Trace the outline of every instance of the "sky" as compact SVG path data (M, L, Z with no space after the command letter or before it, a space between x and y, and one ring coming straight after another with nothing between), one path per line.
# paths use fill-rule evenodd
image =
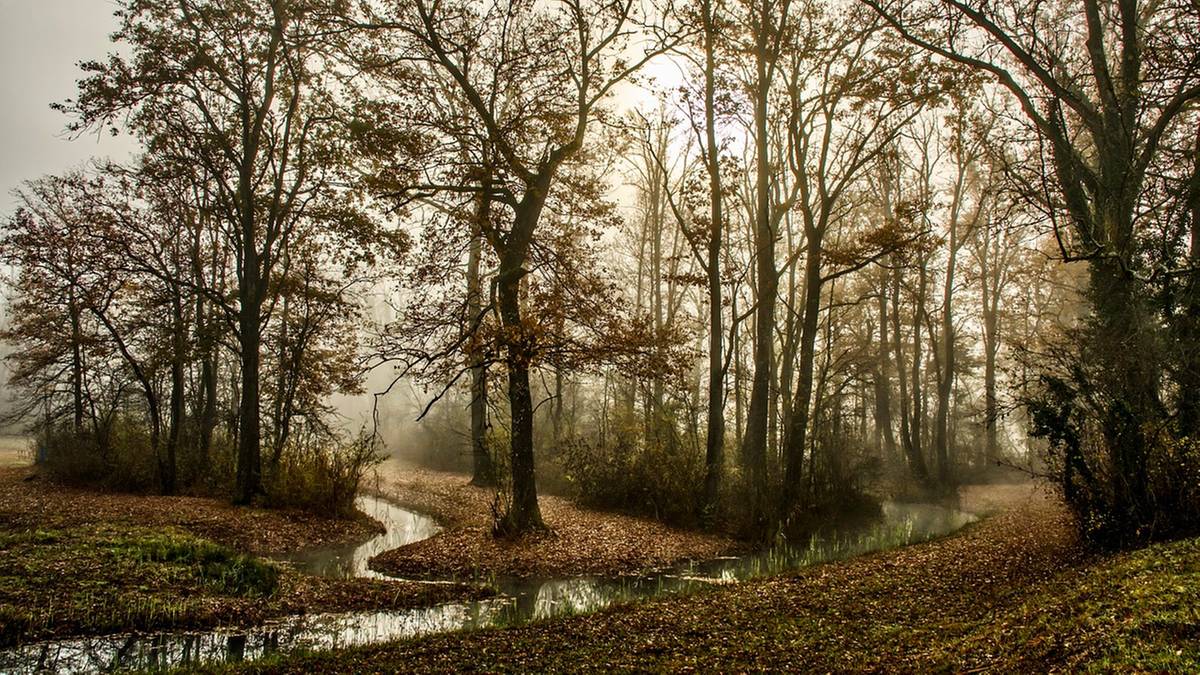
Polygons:
M78 61L103 58L110 49L108 37L117 25L113 15L115 5L109 0L0 0L0 219L12 212L16 203L12 193L23 181L77 167L93 157L127 158L135 145L131 139L88 135L71 141L64 133L67 117L49 108L50 103L72 98L79 75Z
M114 138L92 134L71 140L64 131L68 118L50 108L50 103L63 101L74 96L80 61L103 58L110 50L109 34L116 28L113 0L0 0L0 219L15 210L16 200L12 193L24 181L77 167L94 157L107 157L118 160L127 159L135 150L135 142L129 137ZM661 60L646 69L665 86L676 84L680 76L677 65ZM621 98L647 103L651 99L643 92L625 92Z
M72 139L64 132L69 118L49 108L51 103L64 101L75 96L80 61L104 58L112 48L108 37L116 27L113 0L0 0L0 222L14 212L18 202L13 192L25 181L81 166L92 158L128 159L137 149L133 138L91 134ZM648 73L667 85L676 83L680 75L677 65L665 62L652 64ZM651 101L644 91L625 91L620 96L626 104ZM0 361L0 410L7 399L5 363ZM338 402L356 418L363 414L363 403L343 400ZM7 324L7 294L0 283L0 325ZM8 346L0 343L0 356L8 352Z
M115 29L114 6L109 0L0 0L0 221L15 211L17 201L12 192L24 181L80 166L92 157L128 158L136 144L129 138L98 137L91 135L72 140L65 137L66 116L50 109L50 103L73 97L80 72L77 65L80 60L103 58L109 51L108 35ZM0 360L0 411L4 410L9 401L7 366ZM0 325L7 324L7 291L0 285ZM0 356L10 351L8 344L0 344Z

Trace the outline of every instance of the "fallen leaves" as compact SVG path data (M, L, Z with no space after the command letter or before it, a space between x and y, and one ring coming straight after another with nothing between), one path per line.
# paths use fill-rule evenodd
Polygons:
M251 672L372 671L672 671L800 670L809 672L966 670L997 661L1001 648L1009 655L1022 649L1016 641L1005 645L970 638L990 630L996 617L1010 617L1014 609L1048 591L1053 581L1096 561L1080 548L1068 515L1059 504L1041 495L1031 495L1028 487L990 492L987 496L997 507L1008 504L1000 513L955 535L913 546L804 569L794 574L606 610L591 615L546 621L512 628L443 636L327 654L289 657L276 664L245 666ZM1023 670L1041 670L1034 662L1025 662ZM981 496L965 494L965 507Z
M25 481L30 469L0 469L0 526L33 529L58 529L103 522L162 527L174 527L237 549L259 554L265 554L363 540L383 529L380 524L364 516L351 520L322 517L307 512L236 507L222 500L200 497L144 495L102 492L65 486L44 480Z
M415 578L443 578L612 576L658 569L686 560L707 560L739 550L743 545L729 538L669 527L654 520L581 508L566 499L547 495L539 498L543 518L553 532L527 536L515 541L493 538L488 517L492 491L469 485L469 477L464 475L400 467L389 462L382 469L376 490L393 501L436 518L448 528L434 537L376 556L371 568L396 576Z
M492 592L474 585L317 578L281 567L277 589L267 597L241 595L206 583L186 564L122 554L129 546L169 538L210 540L240 551L273 552L366 539L382 527L365 517L350 521L321 518L304 513L237 508L214 499L111 494L63 487L44 481L24 481L28 469L0 469L0 644L10 645L54 637L169 628L196 628L234 624L251 625L288 614L343 611L404 609L490 596Z

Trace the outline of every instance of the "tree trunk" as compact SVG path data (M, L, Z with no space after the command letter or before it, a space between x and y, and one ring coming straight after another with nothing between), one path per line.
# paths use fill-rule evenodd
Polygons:
M506 335L506 364L508 372L508 393L511 421L512 506L508 516L508 524L516 534L544 527L538 503L534 465L533 434L533 412L529 379L530 360L522 323L520 304L520 283L524 270L519 267L501 269L498 288L500 311Z
M500 259L497 282L497 291L508 377L508 392L511 431L510 446L511 459L512 503L501 529L504 533L519 534L545 528L538 503L535 472L533 437L533 411L529 373L536 346L522 319L521 300L522 279L526 273L524 266L532 240L533 234L548 193L551 175L544 173L537 176L517 208L512 229L497 251Z
M723 201L716 130L715 95L715 68L716 32L711 0L704 0L705 98L706 146L710 201L710 229L707 252L707 281L709 309L708 399L706 437L706 467L702 513L709 514L715 509L718 501L724 465L725 426L724 413L724 361L721 266L720 261L724 230Z
M735 441L741 448L744 437L744 411L742 361L741 322L736 322L731 328L732 355L731 364L733 371L733 394L735 411ZM732 293L731 302L731 316L738 317L738 298L736 290Z
M1182 328L1175 344L1183 351L1176 379L1179 391L1178 418L1177 426L1181 435L1195 439L1200 437L1200 123L1197 124L1194 159L1188 198L1189 202L1187 211L1191 221L1189 261L1193 271L1185 277Z
M209 344L208 352L204 354L201 366L201 386L203 393L203 404L201 408L199 424L199 447L202 467L207 469L212 445L213 436L217 421L218 373L218 366L216 349Z
M875 425L877 436L881 437L887 457L892 458L897 454L897 443L893 427L891 404L891 373L890 358L891 348L888 329L888 300L887 277L886 273L881 275L878 301L879 313L879 336L877 366L875 377L874 395L875 399Z
M1113 399L1102 422L1112 465L1111 488L1119 503L1138 508L1147 506L1147 474L1146 461L1148 441L1144 426L1147 420L1159 419L1161 408L1157 394L1157 370L1144 327L1149 320L1140 289L1134 288L1137 283L1114 260L1099 260L1091 263L1090 293L1094 313L1091 328L1091 339L1102 372L1108 381L1108 394Z
M662 181L667 179L664 171L660 177L658 168L652 168L652 175L656 177L651 182L649 194L647 196L647 228L650 233L650 291L651 313L653 320L656 351L662 351L659 346L665 331L664 301L662 284L663 278L663 249L662 245L664 216L663 211ZM663 378L656 373L652 378L647 398L644 433L647 440L660 441L662 426L664 422L662 412L665 392ZM657 149L661 157L665 155L666 147Z
M185 364L186 348L184 332L183 300L180 287L173 284L172 307L172 343L170 421L165 449L166 455L166 462L164 474L162 478L162 489L165 494L175 494L177 482L177 454L185 408Z
M254 497L262 493L261 471L260 368L261 330L257 272L257 256L250 253L253 263L245 266L239 296L240 300L239 317L239 340L241 351L241 377L235 503L244 505L251 503Z
M563 410L564 382L563 369L559 367L554 367L554 392L551 410L552 434L553 446L556 450L562 442L563 434Z
M809 227L805 272L805 300L796 391L794 395L791 425L787 437L786 460L782 509L781 513L786 517L798 504L812 397L815 359L815 344L818 328L823 281L821 277L823 230Z
M950 227L949 253L943 295L942 322L942 367L938 384L938 407L936 417L935 440L935 450L937 461L937 476L939 484L943 487L949 486L951 480L949 420L949 415L955 372L955 337L953 321L953 286L955 277L956 257L958 247L956 219L952 216Z
M81 313L75 298L74 286L69 288L69 309L72 335L71 340L71 377L73 412L73 432L78 436L82 434L84 413L83 374L83 367Z
M775 267L775 237L771 222L771 169L769 159L769 110L770 70L767 51L767 14L765 6L760 17L755 56L757 74L755 97L754 128L756 152L756 203L754 236L757 290L755 317L754 370L742 453L750 480L752 520L757 523L764 517L762 500L766 489L766 454L773 360L775 307L778 279Z
M292 360L289 352L302 348L290 346L291 304L289 294L282 297L282 309L279 319L279 339L276 371L276 393L272 411L273 435L271 446L270 466L272 470L277 468L281 459L285 444L290 433L292 386L300 374L291 368Z
M998 305L1000 290L999 278L1002 273L998 254L994 256L989 248L990 242L986 240L980 248L981 288L984 349L985 438L984 457L987 465L994 465L998 460L999 453L998 430L998 404L996 374L996 364L999 346L999 309Z
M915 479L922 484L928 483L928 473L919 443L919 427L913 424L914 411L910 408L919 398L919 393L913 392L911 398L908 390L910 373L906 371L906 366L901 329L900 306L900 269L896 268L892 288L892 334L898 374L901 422L901 444L909 467ZM915 365L913 373L918 370ZM917 340L914 336L914 345ZM916 378L919 382L919 373Z
M475 330L476 334L470 337L471 351L471 388L470 392L471 438L473 465L472 485L490 487L496 484L495 467L487 446L487 407L488 403L487 372L484 349ZM480 269L482 254L482 237L479 224L473 234L470 247L468 265L468 319L472 324L472 329L477 328L482 310L482 282ZM481 221L489 217L489 200L484 195L480 200L478 217Z

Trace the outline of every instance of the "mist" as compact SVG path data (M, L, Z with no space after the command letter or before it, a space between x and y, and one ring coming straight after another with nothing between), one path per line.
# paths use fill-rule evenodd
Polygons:
M0 265L3 273L0 538L0 671L221 668L243 660L267 671L886 670L1197 670L1194 617L1177 610L1199 603L1200 454L1200 8L1195 3L896 0L540 0L0 1L0 191Z

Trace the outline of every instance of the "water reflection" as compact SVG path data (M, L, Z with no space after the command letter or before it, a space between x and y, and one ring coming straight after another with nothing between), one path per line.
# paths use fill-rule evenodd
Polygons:
M909 544L950 533L976 519L972 515L938 505L885 503L880 520L815 535L802 545L785 546L750 555L684 564L655 575L612 578L579 578L560 580L496 580L503 598L403 611L359 612L297 616L249 629L226 629L74 639L30 645L0 653L0 672L85 672L153 669L190 664L251 660L268 654L301 650L328 650L482 627L511 625L554 617L590 613L614 604L684 592L717 583L730 583L794 570L808 565ZM430 536L439 530L431 520L374 498L364 498L359 506L388 526L388 533L359 546L317 551L287 558L310 573L337 576L379 576L366 568L368 559L380 552Z
M366 577L386 580L387 576L369 569L368 564L370 559L386 551L429 538L442 530L431 518L404 509L384 499L363 495L356 500L356 506L362 511L384 525L386 531L364 543L305 551L275 557L276 560L295 567L306 573L322 576L340 578Z
M181 632L89 638L36 644L0 653L0 673L58 672L77 673L164 669L177 666L254 660L269 654L305 650L331 650L462 629L494 625L509 603L485 601L395 612L360 612L340 614L320 614L292 617L251 629L221 629L205 632Z

